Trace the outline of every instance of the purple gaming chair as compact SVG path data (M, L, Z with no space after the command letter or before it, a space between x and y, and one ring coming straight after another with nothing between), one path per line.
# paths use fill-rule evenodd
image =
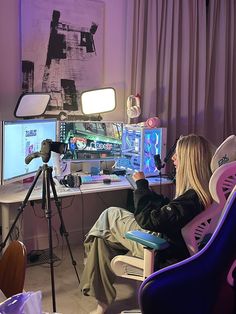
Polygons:
M139 305L143 314L220 314L222 313L227 314L236 313L236 262L236 186L235 186L226 203L217 227L209 242L202 250L189 258L176 264L155 272L148 277L142 284L139 290ZM231 279L232 286L228 283L227 278L231 272Z

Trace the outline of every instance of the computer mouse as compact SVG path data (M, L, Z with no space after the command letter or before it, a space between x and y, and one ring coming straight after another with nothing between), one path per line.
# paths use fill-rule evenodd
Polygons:
M111 184L111 179L107 178L104 178L103 181L104 184Z

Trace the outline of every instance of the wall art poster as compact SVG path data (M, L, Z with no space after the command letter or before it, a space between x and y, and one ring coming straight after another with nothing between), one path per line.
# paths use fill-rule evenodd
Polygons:
M21 13L22 69L22 92L45 92L50 93L51 99L45 114L58 117L65 115L67 116L71 115L76 116L81 115L80 100L81 91L97 87L101 87L103 83L103 60L104 38L104 3L100 1L88 0L42 0L38 1L30 0L21 0Z

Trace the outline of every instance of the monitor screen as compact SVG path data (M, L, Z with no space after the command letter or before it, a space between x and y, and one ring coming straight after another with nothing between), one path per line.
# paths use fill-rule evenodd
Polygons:
M26 157L35 152L40 152L42 140L51 139L52 141L56 141L56 135L57 125L55 119L46 119L44 120L28 120L8 121L4 121L2 133L3 138L2 145L2 184L6 184L12 182L21 180L34 175L39 168L43 163L42 158L34 158L27 164L24 162ZM52 162L50 159L48 163L52 167Z
M90 160L104 160L111 159L113 160L121 156L122 138L123 123L119 122L97 122L91 121L87 122L75 121L60 121L59 124L59 141L68 144L68 150L63 158L69 160L87 161Z

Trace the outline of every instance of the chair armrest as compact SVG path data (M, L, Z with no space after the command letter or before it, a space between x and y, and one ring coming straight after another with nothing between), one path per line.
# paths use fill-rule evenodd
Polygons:
M156 250L161 250L165 249L170 246L169 245L168 241L155 235L145 232L138 230L133 230L125 233L125 236L127 239L135 241L145 246L146 247Z

